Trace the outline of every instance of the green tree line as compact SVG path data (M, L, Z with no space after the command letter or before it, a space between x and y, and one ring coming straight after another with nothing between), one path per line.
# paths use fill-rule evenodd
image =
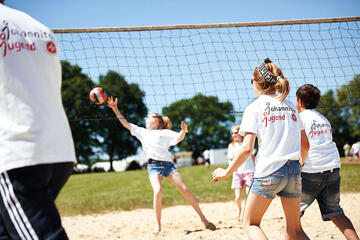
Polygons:
M324 115L329 121L332 127L333 134L333 138L336 143L338 148L341 155L343 155L343 147L346 142L353 143L360 140L360 75L356 75L349 83L348 85L344 85L335 90L330 90L321 96L320 103L318 109L318 111Z
M130 122L144 127L144 120L148 112L144 99L145 94L136 83L128 83L122 75L114 71L109 70L105 75L100 75L96 84L90 77L83 73L81 68L77 65L72 65L66 61L62 61L62 90L63 104L70 123L78 162L91 165L91 160L107 154L112 167L112 161L125 158L135 154L140 146L140 142L122 127L112 112L106 105L94 105L89 98L89 93L95 86L100 86L110 95L118 98L118 108ZM162 109L162 114L169 116L173 124L173 130L180 131L180 123L183 119L189 125L189 132L183 142L176 146L176 150L185 151L192 151L194 158L200 156L204 150L214 148L225 148L231 140L230 129L238 120L231 102L220 102L216 96L206 96L199 94L189 99L183 99L172 103ZM342 147L346 141L351 143L360 138L360 80L358 74L350 83L335 90L331 90L323 94L318 110L329 119L333 129L333 136L341 153Z
M98 158L105 153L109 158L111 165L114 160L122 159L135 154L140 145L139 141L131 135L129 131L122 127L112 112L106 105L94 105L89 98L89 93L94 87L99 86L103 88L109 96L118 97L118 107L129 122L144 127L144 120L148 112L144 99L145 94L138 85L133 83L129 84L121 74L109 70L105 76L101 75L96 83L85 74L79 66L73 65L66 61L62 61L62 90L63 104L70 123L78 162L91 165L91 159ZM163 109L163 113L170 117L175 131L180 130L180 123L183 119L189 126L190 130L185 140L178 146L178 150L185 151L192 151L194 158L200 156L205 149L226 147L230 139L229 129L234 121L233 105L229 102L220 102L218 98L213 96L208 97L200 94L190 99L182 100L173 103Z

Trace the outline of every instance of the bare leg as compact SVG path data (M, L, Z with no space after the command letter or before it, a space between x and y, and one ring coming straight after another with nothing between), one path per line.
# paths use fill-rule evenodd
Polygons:
M208 221L201 210L199 206L198 202L195 197L190 190L186 185L179 172L175 172L169 176L168 177L168 178L177 188L180 192L194 209L197 213L207 229L214 230L216 229L215 225Z
M305 232L303 231L300 220L300 204L301 198L287 198L281 197L282 206L285 214L286 222L286 226L285 239L289 240L292 239L307 240L309 239Z
M157 174L153 174L148 178L150 178L150 182L153 189L154 196L153 197L153 207L155 212L156 222L156 226L153 232L154 234L158 234L161 230L161 220L162 200L162 188L161 184L162 180L161 176Z
M235 202L237 207L236 214L236 218L239 222L241 219L241 215L242 205L241 207L242 201L242 196L243 188L237 188L233 191L235 191Z
M352 223L349 218L348 218L344 215L339 215L332 218L331 219L331 220L338 228L348 240L359 240L359 237L356 232Z
M267 198L264 198L255 194L251 193L249 193L246 206L245 207L245 215L244 220L246 233L248 237L249 240L255 240L268 239L260 227L260 225L262 218L269 206L272 200Z

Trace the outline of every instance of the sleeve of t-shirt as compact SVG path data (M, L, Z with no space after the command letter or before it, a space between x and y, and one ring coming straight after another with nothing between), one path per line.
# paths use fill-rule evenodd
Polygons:
M245 134L245 132L257 133L258 116L257 113L253 107L251 106L253 105L249 105L245 110L242 120L240 128L240 135L244 136Z
M233 148L231 144L229 144L227 151L227 158L229 159L233 159L234 155L233 150Z
M146 131L146 129L142 127L136 126L138 125L132 124L130 122L130 133L134 136L139 140L141 141L143 138Z
M176 132L171 130L167 130L166 133L166 138L167 138L169 142L169 146L173 146L177 144L179 142L180 132Z
M305 129L304 123L303 122L299 114L297 114L298 120L299 118L299 124L298 122L299 126L300 131Z
M300 130L304 130L306 131L305 127L306 127L307 122L305 121L307 120L305 114L306 113L299 113L298 116L299 116L299 120L300 120L298 124L299 124L299 128Z

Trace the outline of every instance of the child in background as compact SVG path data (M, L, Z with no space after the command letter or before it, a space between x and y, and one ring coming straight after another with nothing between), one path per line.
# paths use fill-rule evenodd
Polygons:
M301 227L300 216L301 176L300 162L303 163L307 156L309 145L304 128L294 104L286 100L290 90L289 82L279 67L267 58L259 66L255 68L251 82L255 92L259 97L245 109L240 129L240 133L244 138L242 145L235 155L231 164L227 169L218 168L211 174L214 181L228 177L246 161L253 151L256 137L258 137L258 149L253 182L246 203L244 216L245 230L249 239L268 239L260 227L262 219L270 204L276 195L280 196L286 220L285 239L309 239ZM277 91L280 95L275 95Z
M251 153L251 157L248 158L243 165L240 166L233 174L233 176L231 188L234 189L235 195L235 202L237 207L236 214L236 218L239 222L241 220L242 200L243 188L246 184L246 193L248 193L248 190L252 183L254 174L254 167L255 155ZM228 145L227 157L229 160L229 165L234 157L234 156L240 148L242 144L243 140L243 136L239 135L240 125L236 125L231 129L231 133L233 141Z
M350 220L345 215L340 205L340 158L338 150L335 143L332 139L332 130L329 121L315 109L319 103L320 97L320 90L316 87L310 84L305 84L298 89L296 93L296 107L300 113L300 117L304 125L310 144L310 148L307 160L302 170L302 185L301 208L301 216L312 203L316 199L318 202L323 221L327 221L331 220L340 230L347 239L359 239L359 238Z
M202 212L196 199L190 190L186 185L180 174L174 165L169 150L168 152L169 147L175 145L184 139L187 132L187 125L183 122L181 122L181 129L180 133L170 130L172 126L168 117L155 114L149 114L146 120L146 128L140 127L134 124L129 123L120 112L117 106L118 100L117 98L109 97L107 102L109 107L113 110L121 125L130 131L132 135L136 137L140 141L148 159L148 163L147 167L150 181L154 193L153 204L155 212L156 222L156 226L153 232L154 234L158 234L161 230L162 191L162 177L167 177L177 188L195 210L204 224L206 229L214 230L216 229L215 225L208 221Z

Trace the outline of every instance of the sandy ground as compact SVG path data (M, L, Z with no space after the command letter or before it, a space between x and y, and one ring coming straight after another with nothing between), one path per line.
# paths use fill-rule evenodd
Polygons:
M141 209L130 211L117 211L104 214L81 216L67 217L63 217L63 224L71 240L96 240L94 239L109 240L115 239L144 240L150 239L159 240L178 240L199 239L214 240L223 239L225 240L246 239L244 228L242 223L235 220L234 215L235 206L233 202L218 202L209 204L200 204L203 211L209 220L216 224L217 228L215 231L206 230L203 226L192 207L187 205L164 208L162 215L162 225L163 230L159 235L155 236L151 234L154 226L154 214L152 209ZM332 222L323 222L321 218L317 203L314 203L306 212L302 220L302 224L305 231L311 239L344 239L342 235ZM262 221L262 226L269 239L283 239L283 233L285 224L284 220L284 216L279 198L277 197L271 204ZM360 233L360 193L341 194L341 204L347 216L351 219L357 232Z

